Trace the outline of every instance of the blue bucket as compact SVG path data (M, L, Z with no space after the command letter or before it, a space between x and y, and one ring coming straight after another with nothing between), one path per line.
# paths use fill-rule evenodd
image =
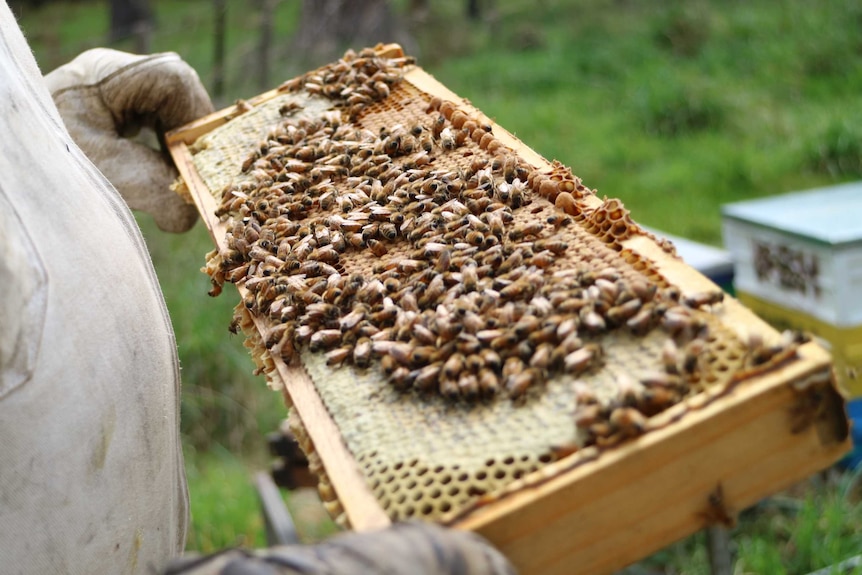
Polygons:
M848 469L856 469L862 462L862 398L855 398L847 402L847 410L851 425L851 435L853 442L853 450L844 457L839 464Z

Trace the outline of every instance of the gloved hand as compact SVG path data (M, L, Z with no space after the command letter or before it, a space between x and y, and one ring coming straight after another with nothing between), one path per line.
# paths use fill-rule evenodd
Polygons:
M207 557L185 557L174 561L163 571L164 575L382 575L449 575L459 573L474 575L516 575L514 568L503 555L482 538L472 533L448 529L429 523L410 522L396 524L382 531L337 536L321 544L306 546L283 546L252 552L235 549L226 551Z
M71 136L82 150L117 189L130 207L150 213L163 231L182 232L192 228L197 218L197 210L168 188L178 175L167 155L128 138L137 134L142 127L152 128L159 135L213 111L213 106L196 72L174 52L140 56L98 47L85 52L47 75L45 81Z

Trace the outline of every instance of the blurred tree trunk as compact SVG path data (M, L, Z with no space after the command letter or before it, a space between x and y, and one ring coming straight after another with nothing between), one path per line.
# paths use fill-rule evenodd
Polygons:
M259 30L257 52L257 80L258 88L262 90L268 89L270 81L269 78L271 63L271 59L273 36L274 12L276 0L258 0Z
M395 42L400 43L406 52L415 53L415 45L407 30L393 12L387 0L302 0L298 30L294 39L291 57L301 62L303 66L320 65L337 58L348 48L359 49L377 44Z
M480 17L480 6L478 0L468 0L466 12L469 19L473 21L478 21Z
M140 53L145 53L149 51L150 40L154 23L154 17L149 0L110 0L110 42L116 42L131 37L135 38L135 50Z
M226 23L227 11L226 0L213 0L213 7L212 5L214 19L213 60L212 96L215 98L220 98L224 95L225 89L225 67L226 45Z

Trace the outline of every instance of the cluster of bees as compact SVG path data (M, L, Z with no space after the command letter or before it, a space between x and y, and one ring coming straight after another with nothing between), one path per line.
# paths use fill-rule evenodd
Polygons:
M721 292L685 297L633 253L621 257L619 242L638 230L617 199L596 203L594 194L562 164L543 171L526 163L494 135L492 126L439 97L428 100L413 121L372 130L360 127L365 107L390 96L398 85L407 59L385 59L365 50L285 84L283 90L303 90L335 100L335 111L313 119L299 118L300 104L281 109L284 118L248 156L236 181L225 188L217 215L228 221L227 249L209 269L217 291L225 280L245 287L244 308L269 322L263 341L271 354L293 363L303 349L325 354L329 365L351 364L360 369L377 367L397 389L439 394L454 401L481 401L503 394L520 401L555 374L566 373L575 379L603 363L602 336L615 329L642 336L660 325L670 336L662 355L663 372L619 383L618 398L599 400L586 384L576 382L576 423L587 444L614 441L641 432L645 418L680 400L698 375L710 332L699 308L721 302Z
M279 87L279 91L294 92L302 90L309 94L323 96L338 103L338 107L343 109L348 121L355 121L368 106L388 97L393 87L402 81L404 68L415 63L413 57L385 57L379 54L378 48L366 48L357 53L349 49L340 60L327 66L287 81Z

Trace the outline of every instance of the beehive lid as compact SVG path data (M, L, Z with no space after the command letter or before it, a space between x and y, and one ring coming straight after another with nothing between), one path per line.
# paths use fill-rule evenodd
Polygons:
M862 242L862 181L836 186L809 190L724 205L722 211L723 217L789 234L810 241L831 246L848 246Z

